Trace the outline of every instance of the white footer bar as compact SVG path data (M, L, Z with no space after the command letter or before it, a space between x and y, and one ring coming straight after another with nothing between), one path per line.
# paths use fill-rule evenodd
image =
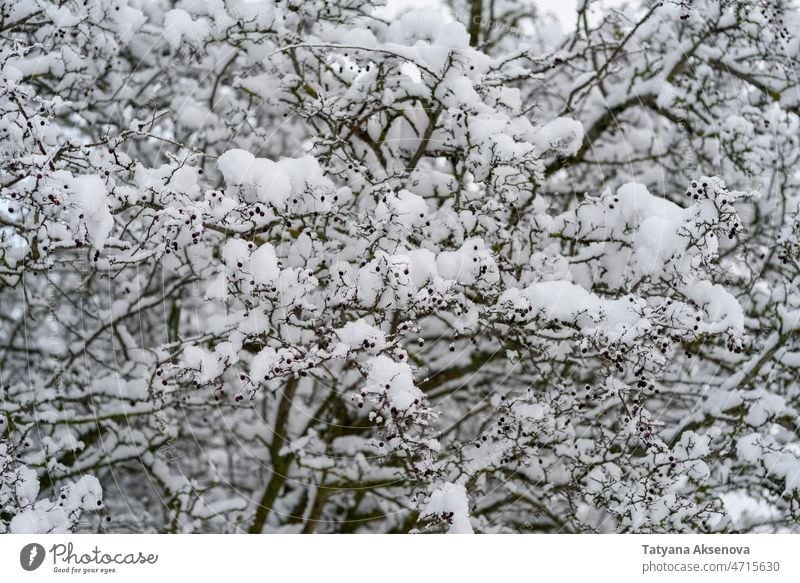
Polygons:
M634 581L674 581L765 582L800 581L800 538L796 535L504 535L457 536L437 535L339 535L85 535L61 536L9 535L0 537L0 581L80 581L88 579L120 583L176 579L180 581L230 583L233 577L257 577L259 581L329 583L463 581L470 582L579 580L623 582Z

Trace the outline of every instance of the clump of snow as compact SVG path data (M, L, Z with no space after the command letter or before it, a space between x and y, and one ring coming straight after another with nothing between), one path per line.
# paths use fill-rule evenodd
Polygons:
M350 322L335 331L336 334L341 341L351 349L360 349L365 348L378 353L386 347L386 343L385 336L382 331L374 326L369 324L362 319Z
M448 534L474 534L469 518L469 507L466 489L463 485L447 482L433 487L427 503L421 512L421 518L431 518L438 517L450 523Z
M62 488L58 502L53 502L48 499L34 500L38 494L39 486L35 471L29 470L23 480L26 485L21 487L25 490L19 493L23 500L27 500L28 506L10 520L9 531L13 534L41 534L48 533L61 534L71 532L76 523L81 511L97 510L102 498L102 489L97 478L90 475L84 475L77 481Z
M193 44L198 44L210 33L210 22L205 18L193 19L185 10L179 9L173 9L165 14L164 18L163 35L173 50L177 49L183 40Z
M216 300L224 300L227 296L227 279L224 273L220 273L215 276L207 286L204 296L205 299Z
M601 331L610 340L630 340L639 330L648 326L638 311L641 307L640 302L631 297L616 299L602 298L578 285L567 281L541 281L522 289L510 288L503 293L498 300L496 308L516 320L532 322L538 318L549 321L574 323L586 335Z
M332 206L336 193L333 183L325 176L316 159L310 156L298 158L286 158L276 162L265 158L258 158L245 150L231 149L222 154L217 161L218 167L227 184L241 188L245 198L252 197L252 201L266 203L276 208L283 208L294 194L307 206L320 210Z
M257 355L253 357L250 368L250 377L256 381L260 381L269 377L273 367L278 361L278 355L276 350L271 347L264 347Z
M418 289L439 277L436 259L436 255L431 251L427 249L415 249L408 252L406 255L409 259L411 277L414 284Z
M553 151L563 156L571 156L576 154L580 148L584 138L584 130L582 125L579 121L572 119L563 117L559 117L549 122L535 132L533 139L534 143L542 152Z
M198 381L202 383L206 383L218 377L223 371L223 367L218 358L215 354L204 348L197 346L187 346L184 350L181 364L183 368L193 371Z
M369 360L367 366L369 370L365 392L378 395L384 398L390 408L394 408L399 411L405 411L422 401L424 395L420 389L415 386L411 368L408 364L394 361L384 355L379 355Z
M222 249L222 258L225 265L232 271L243 266L245 261L249 258L250 252L250 245L245 241L234 237L226 242Z
M402 190L395 195L394 193L387 195L385 202L381 202L376 208L375 213L375 218L382 222L387 222L391 225L406 229L410 228L424 222L428 214L427 204L423 198L407 190Z
M455 281L461 284L470 285L480 282L491 284L499 281L499 271L490 250L486 248L484 241L480 238L469 238L457 251L444 251L438 254L436 261L437 271L442 278Z
M270 243L265 243L258 248L252 255L251 260L251 274L255 283L266 284L273 284L278 280L280 273L278 262L274 247Z
M800 490L800 456L788 448L782 447L773 437L756 433L739 436L736 442L736 451L739 459L754 465L762 465L767 474L779 478L785 482L785 492L791 495Z
M75 239L82 240L87 236L90 243L97 249L102 250L108 238L114 223L109 206L108 192L105 184L101 177L96 175L84 175L73 177L69 172L63 171L53 173L53 184L66 186L66 202L73 204L72 216L77 228L74 234Z
M227 183L237 185L245 184L252 179L256 159L254 155L242 149L233 149L225 152L218 158L217 163L219 169Z

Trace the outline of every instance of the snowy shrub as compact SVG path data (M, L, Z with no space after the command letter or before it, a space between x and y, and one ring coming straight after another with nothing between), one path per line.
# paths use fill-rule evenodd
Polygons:
M576 28L563 31L532 2L446 0L418 10L363 0L2 0L0 24L0 532L723 532L797 529L800 512L800 173L800 97L796 77L799 17L792 3L743 0L649 1L599 13L581 0Z

